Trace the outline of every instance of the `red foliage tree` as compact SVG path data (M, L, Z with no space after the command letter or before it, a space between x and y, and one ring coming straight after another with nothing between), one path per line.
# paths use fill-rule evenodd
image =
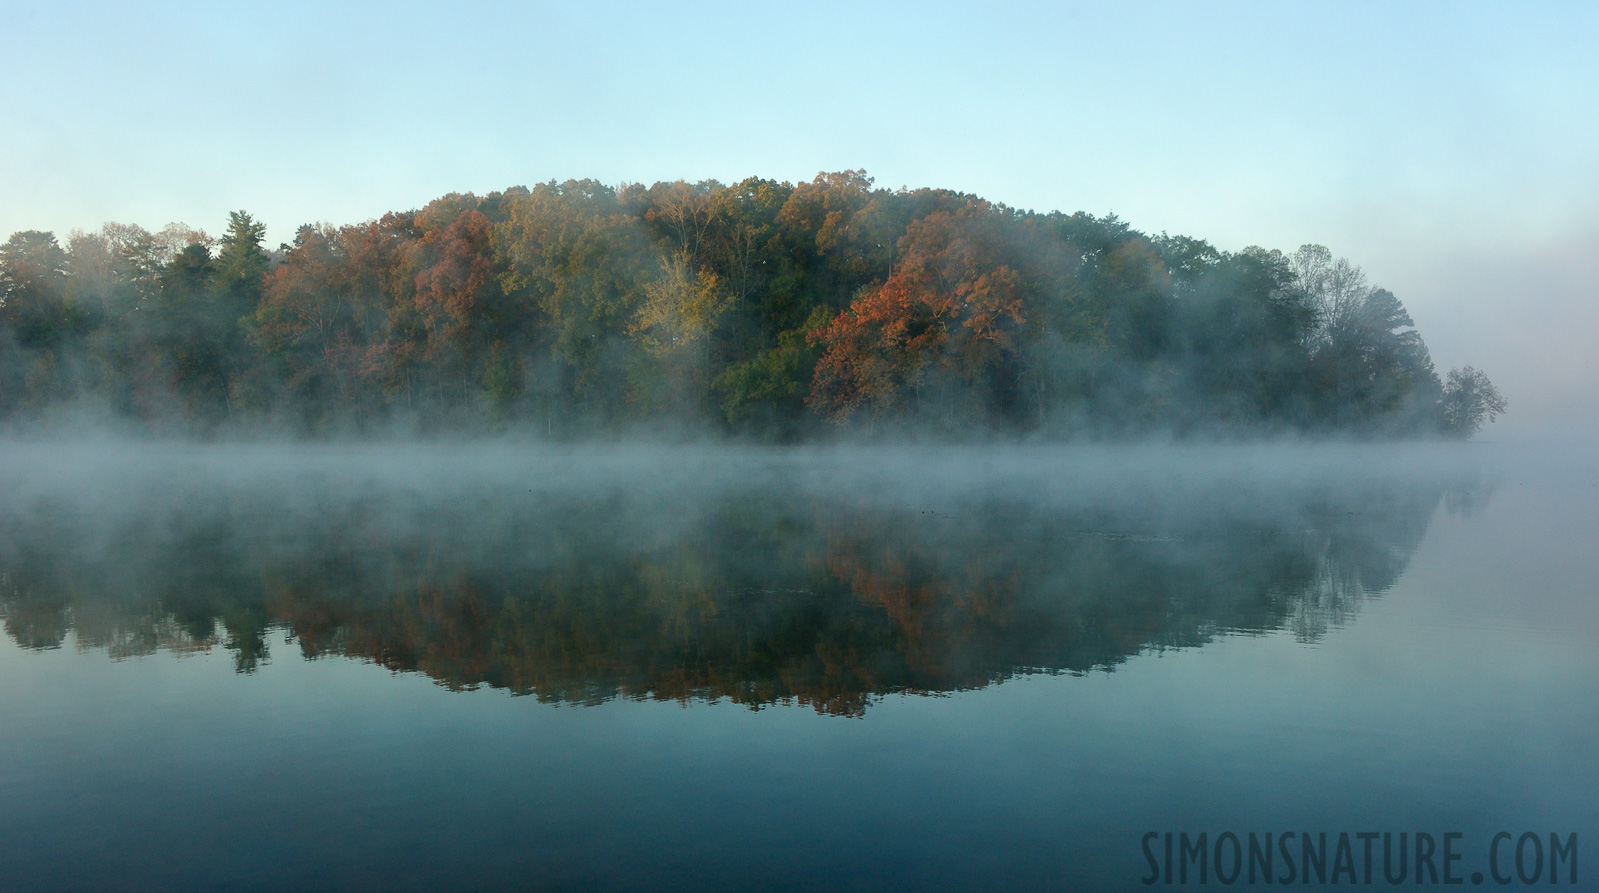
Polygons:
M415 307L427 331L427 354L429 359L443 360L471 353L470 330L473 322L499 290L490 238L492 223L477 209L466 209L446 224L428 230L415 246L416 278Z
M939 211L912 223L899 243L897 267L881 286L863 291L845 311L810 337L825 349L818 364L809 404L839 421L863 407L878 411L895 409L934 375L948 375L970 386L1014 349L1016 332L1023 321L1023 284L1015 268L1005 262L1004 213L983 202L974 202L958 212Z

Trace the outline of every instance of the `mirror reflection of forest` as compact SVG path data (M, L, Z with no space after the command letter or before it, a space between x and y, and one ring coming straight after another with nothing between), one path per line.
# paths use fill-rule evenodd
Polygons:
M593 705L616 697L803 704L829 714L858 715L881 695L971 690L1026 673L1081 673L1112 667L1140 653L1202 645L1223 634L1282 631L1310 642L1352 619L1364 600L1386 591L1402 573L1440 504L1458 514L1484 498L1480 485L1388 479L1249 488L1219 483L1133 499L1042 500L970 489L924 500L848 498L791 487L723 487L695 496L502 487L439 495L372 486L316 499L271 488L221 490L205 500L151 498L108 514L69 500L40 499L0 510L0 615L8 635L24 648L102 650L114 658L225 647L245 674L282 655L268 653L275 628L308 660L337 654L426 675L451 690L490 686L547 702Z

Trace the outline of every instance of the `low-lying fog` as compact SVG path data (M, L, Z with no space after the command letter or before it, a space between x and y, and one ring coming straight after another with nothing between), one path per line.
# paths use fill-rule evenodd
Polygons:
M26 649L103 648L113 657L227 646L242 673L269 661L268 631L285 628L306 658L337 653L426 674L447 687L497 686L548 700L594 703L617 695L800 702L826 712L859 713L876 695L975 688L1024 672L1091 672L1150 649L1199 645L1222 633L1285 630L1307 642L1354 618L1363 599L1380 595L1400 576L1438 509L1467 514L1488 501L1506 458L1481 445L1381 446L773 448L513 445L508 443L292 446L31 442L7 444L0 468L0 602L6 632Z

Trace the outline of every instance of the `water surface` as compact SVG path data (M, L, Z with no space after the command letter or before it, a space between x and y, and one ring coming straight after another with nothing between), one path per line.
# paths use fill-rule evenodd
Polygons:
M120 446L8 444L0 478L0 889L488 889L528 887L646 889L1133 889L1150 870L1139 844L1146 831L1460 831L1468 877L1495 831L1584 832L1595 826L1599 676L1595 654L1599 472L1579 453L1463 447L1048 448L789 451L691 448Z

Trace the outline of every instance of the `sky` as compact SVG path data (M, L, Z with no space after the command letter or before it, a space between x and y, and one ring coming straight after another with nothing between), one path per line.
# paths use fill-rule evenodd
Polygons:
M797 181L827 170L864 169L885 187L947 186L1020 208L1115 213L1140 230L1197 236L1227 250L1320 243L1356 262L1409 307L1441 370L1470 363L1488 372L1512 404L1499 432L1599 419L1599 51L1599 4L1587 3L753 3L36 3L0 1L0 231L94 229L110 219L155 228L176 220L219 233L230 210L245 209L267 224L273 245L307 222L356 223L448 194L588 176L609 183L766 177Z

